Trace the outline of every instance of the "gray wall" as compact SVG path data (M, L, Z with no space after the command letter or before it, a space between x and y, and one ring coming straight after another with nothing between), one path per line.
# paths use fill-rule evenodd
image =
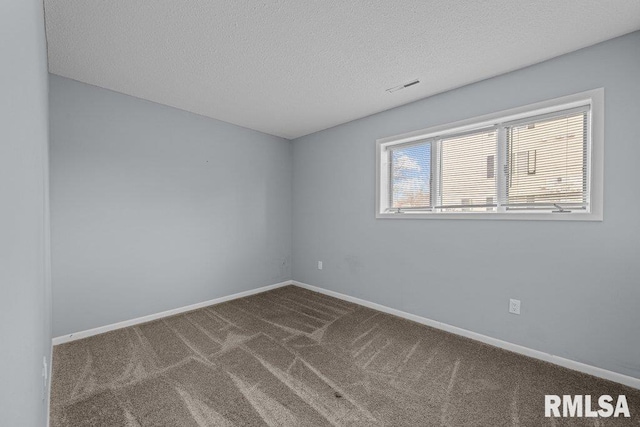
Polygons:
M53 331L56 336L114 323L291 279L291 205L292 147L289 141L56 76L50 76L52 255L53 281Z
M50 310L50 292L48 267L47 160L48 126L47 85L47 69L42 2L37 0L3 0L0 5L0 426L44 426L47 400L42 376L43 357L49 359L51 346Z
M640 158L640 31L550 61L461 88L301 138L293 141L294 173L293 279L333 290L539 350L640 378L640 199L638 162ZM485 114L599 87L605 87L605 171L604 222L481 221L477 220L374 220L375 139ZM507 313L508 298L522 299L522 313L519 317ZM317 260L324 260L324 270L317 270Z

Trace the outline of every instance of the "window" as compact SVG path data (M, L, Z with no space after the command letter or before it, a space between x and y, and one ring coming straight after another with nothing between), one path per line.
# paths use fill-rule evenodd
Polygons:
M588 110L582 108L577 111L557 113L549 117L524 124L519 124L506 127L507 153L513 153L517 156L507 155L508 170L512 171L508 175L508 185L506 189L507 207L512 208L529 208L551 204L584 209L588 208L587 191L587 160ZM539 153L540 159L540 168L537 167Z
M522 219L563 219L602 220L602 181L603 121L602 112L603 90L599 89L580 94L425 130L379 140L377 155L377 218L493 218Z
M441 212L459 212L486 211L485 200L496 194L496 181L494 177L487 178L488 174L487 169L495 169L494 165L489 166L486 159L495 159L497 140L497 131L493 129L440 139L437 143L440 149L439 164L439 189L435 204Z
M418 145L390 150L390 157L391 163L390 172L392 176L390 181L392 187L390 192L391 196L390 205L393 209L404 209L424 207L431 207L431 173L430 169L431 161L431 145L427 143Z

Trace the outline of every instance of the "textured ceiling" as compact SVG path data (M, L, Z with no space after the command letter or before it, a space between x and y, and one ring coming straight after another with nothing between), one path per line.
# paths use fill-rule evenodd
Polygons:
M283 137L294 138L535 63L639 29L640 29L640 0L469 0L393 1L371 0L276 0L272 1L186 0L45 0L50 72L87 83ZM384 90L419 78L419 84L390 94Z

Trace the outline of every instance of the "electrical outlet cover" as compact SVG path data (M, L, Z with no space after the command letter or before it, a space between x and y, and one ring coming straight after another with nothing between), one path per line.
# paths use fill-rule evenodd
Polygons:
M520 313L521 301L516 299L510 299L509 306L509 313L515 314L519 315Z

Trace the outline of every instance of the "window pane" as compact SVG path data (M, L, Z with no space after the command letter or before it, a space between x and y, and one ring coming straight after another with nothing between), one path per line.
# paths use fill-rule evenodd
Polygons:
M519 204L584 203L586 192L586 112L507 128L508 150L507 156L509 176L508 185L508 205Z
M425 143L391 151L391 199L390 204L392 208L407 208L430 207L431 159L431 143Z
M496 192L495 166L497 139L497 131L493 130L441 140L440 148L441 190L441 202L442 210L446 212L469 211L487 211L486 203L489 199L492 205Z

